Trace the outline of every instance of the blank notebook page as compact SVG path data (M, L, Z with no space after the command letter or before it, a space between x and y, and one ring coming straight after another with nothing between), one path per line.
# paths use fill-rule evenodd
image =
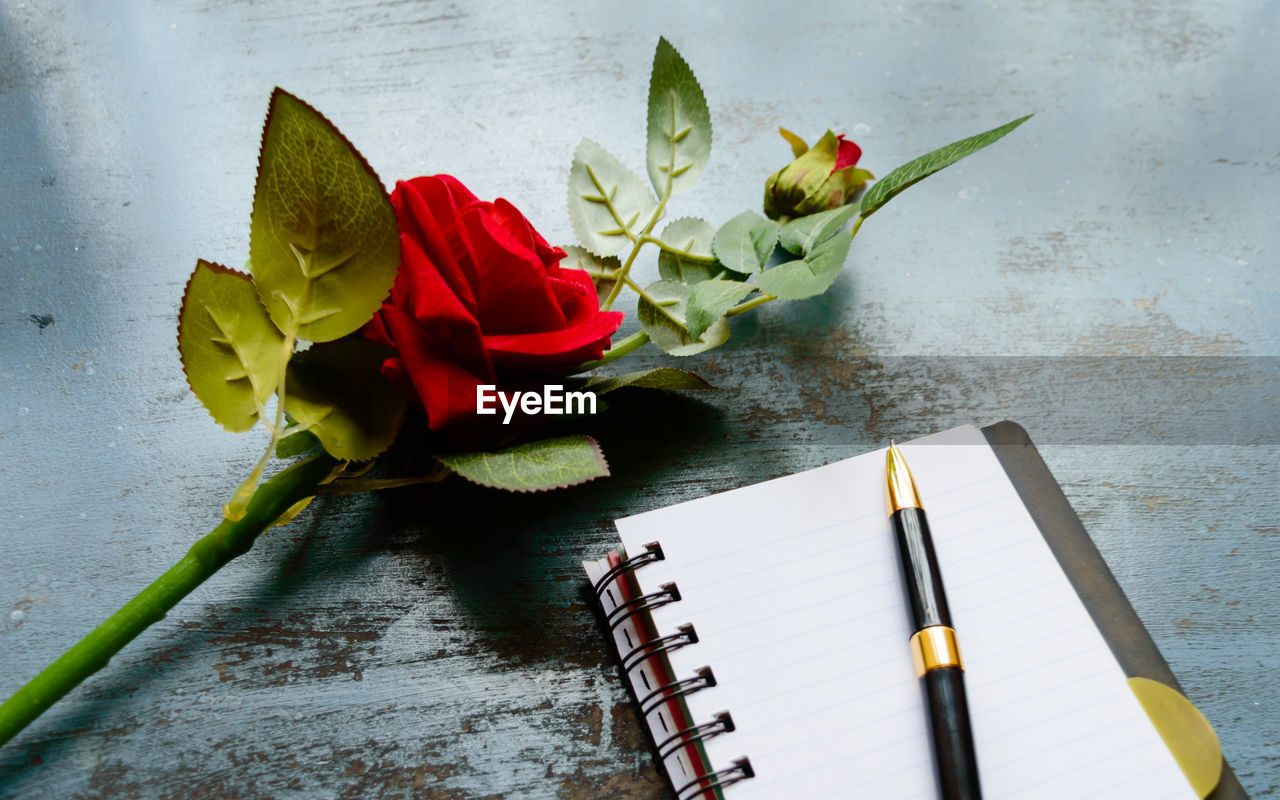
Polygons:
M700 641L668 654L677 679L709 664L719 684L686 698L694 721L708 721L717 711L729 710L737 727L704 743L713 768L725 768L736 757L749 756L757 777L726 788L727 798L873 797L930 800L937 797L922 691L910 658L901 573L885 508L884 449L825 467L617 521L626 552L639 554L647 542L660 541L666 558L635 571L644 593L674 580L683 599L651 612L660 636L692 622ZM985 798L1195 798L1194 793L1124 681L1125 677L980 431L968 426L901 446L926 508L965 665L972 720Z

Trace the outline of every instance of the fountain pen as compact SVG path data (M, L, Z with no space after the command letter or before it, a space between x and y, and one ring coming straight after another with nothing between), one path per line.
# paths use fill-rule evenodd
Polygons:
M922 680L934 748L936 771L940 795L943 800L981 800L981 791L963 677L964 669L927 520L912 477L902 453L891 442L886 462L887 507L899 554L912 633L909 641L917 676Z

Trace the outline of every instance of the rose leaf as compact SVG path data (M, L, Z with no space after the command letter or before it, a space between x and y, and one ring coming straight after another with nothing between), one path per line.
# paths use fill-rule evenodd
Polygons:
M693 372L669 367L661 367L656 369L639 371L616 376L590 379L582 387L601 395L622 388L642 388L664 390L702 390L715 388L700 376Z
M712 129L710 115L702 89L688 64L665 38L660 38L655 53L649 91L647 133L647 167L652 184L660 197L669 190L671 195L679 194L692 186L699 176L709 157L712 139Z
M756 281L757 288L782 299L793 300L805 299L823 293L831 286L843 265L851 245L850 236L836 235L818 244L801 258L780 265L763 272Z
M857 210L855 206L844 206L838 208L797 218L782 225L779 232L779 241L783 248L790 252L798 255L810 252L818 245L838 233L851 218L856 214Z
M686 307L693 287L677 282L664 280L649 285L645 291L649 298L641 297L638 302L637 315L643 328L653 342L670 355L685 356L697 354L719 346L728 340L730 333L729 326L723 319L715 322L699 336L692 336L686 326Z
M615 275L622 262L615 256L600 258L579 245L566 245L561 248L566 252L566 258L560 262L561 268L583 270L591 276L597 292L599 302L603 303L615 284Z
M615 255L628 242L637 238L648 223L657 203L643 180L597 143L584 138L576 150L570 171L568 199L568 210L575 233L587 250L602 257Z
M686 322L690 336L699 336L717 321L723 319L726 312L738 302L756 290L755 286L743 282L728 280L708 280L694 286L687 303Z
M659 272L662 278L692 284L713 278L724 269L716 263L711 247L717 230L715 226L699 218L685 217L673 221L666 226L660 238L664 248L659 252L658 262Z
M285 396L286 409L297 426L313 434L332 457L349 461L364 461L377 456L392 444L399 429L408 401L398 388L381 374L381 365L389 350L373 342L352 338L313 346L293 359L289 365Z
M265 405L276 389L281 362L284 356L282 336L273 324L259 301L250 275L200 259L188 282L179 315L178 346L186 377L193 392L217 422L231 432L247 431L256 425Z
M751 211L746 211L727 222L715 235L713 242L713 250L717 259L729 269L742 273L754 273L763 269L777 241L779 227L777 223L766 219Z
M596 440L588 436L572 435L521 444L492 452L479 452L436 456L437 460L469 481L488 487L517 492L535 492L568 487L610 475L608 465Z
M895 196L916 182L994 143L1019 126L1033 115L1028 115L980 134L952 143L913 160L893 170L871 187L862 198L859 212L863 218L868 217Z
M277 458L286 459L301 455L322 447L321 443L315 435L309 431L305 430L283 437L278 443L275 454Z
M250 259L259 296L277 326L312 341L332 341L356 330L371 318L391 288L401 259L395 214L380 180L357 151L329 121L304 102L278 88L273 93L263 133L250 229Z

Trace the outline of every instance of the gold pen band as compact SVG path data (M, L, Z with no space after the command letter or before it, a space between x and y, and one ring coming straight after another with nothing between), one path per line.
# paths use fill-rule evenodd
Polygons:
M911 636L910 645L917 676L922 677L927 672L940 668L955 667L964 668L954 629L948 626L936 625L923 628Z

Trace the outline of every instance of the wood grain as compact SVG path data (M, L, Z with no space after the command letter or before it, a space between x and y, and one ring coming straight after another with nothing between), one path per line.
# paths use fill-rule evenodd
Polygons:
M826 463L883 442L965 423L1013 418L1027 427L1184 687L1217 728L1227 757L1253 797L1276 796L1280 694L1271 666L1280 656L1278 509L1276 207L1280 206L1279 105L1260 101L1280 73L1266 10L1222 2L874 5L610 4L398 2L138 2L124 4L4 3L0 13L0 389L0 665L0 693L6 696L175 560L206 529L265 441L220 432L184 385L174 342L175 310L196 257L242 265L261 120L275 84L308 100L343 129L385 180L451 171L482 197L507 196L555 243L572 240L563 197L570 156L585 135L641 169L648 67L658 35L666 35L696 70L710 104L716 141L701 183L673 203L669 218L695 214L717 223L758 205L765 178L790 158L779 124L813 139L829 126L858 140L875 175L931 148L1035 110L1015 136L903 193L862 228L845 272L828 296L738 317L728 346L685 362L722 388L701 398L621 395L593 425L615 470L609 480L549 496L501 496L461 484L321 502L226 569L0 753L0 796L90 798L668 798L586 597L578 562L610 547L612 518ZM644 350L626 368L670 363Z

